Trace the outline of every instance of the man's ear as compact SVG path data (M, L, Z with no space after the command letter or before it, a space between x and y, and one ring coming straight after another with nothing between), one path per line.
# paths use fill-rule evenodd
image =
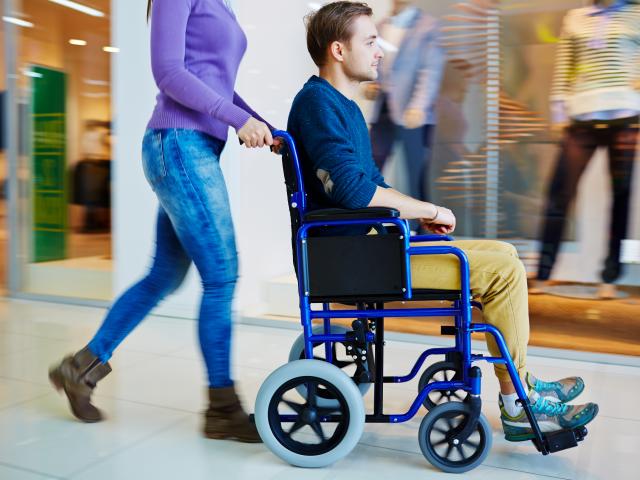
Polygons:
M335 41L331 43L330 48L330 54L335 60L339 62L343 62L344 60L343 53L344 55L344 46L341 42Z

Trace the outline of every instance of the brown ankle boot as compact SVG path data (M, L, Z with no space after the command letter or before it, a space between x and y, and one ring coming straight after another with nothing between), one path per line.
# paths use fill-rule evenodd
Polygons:
M103 414L91 403L91 394L97 383L112 371L108 363L104 364L86 347L74 355L65 357L60 364L50 369L49 374L50 381L58 391L63 390L68 398L72 412L79 420L88 423L100 422L103 418Z
M209 396L210 404L208 409L205 414L205 420L204 433L206 437L213 439L234 439L241 442L252 443L258 443L262 442L255 426L244 411L241 405L233 386L221 388L209 388Z

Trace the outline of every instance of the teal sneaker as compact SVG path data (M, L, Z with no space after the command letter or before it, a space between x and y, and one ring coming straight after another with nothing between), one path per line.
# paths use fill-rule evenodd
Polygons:
M578 377L569 377L559 380L551 382L542 381L531 374L527 372L526 377L526 382L530 390L535 390L541 396L548 400L559 402L567 403L573 400L583 392L585 386L582 378Z
M593 420L598 414L598 405L594 403L589 403L581 405L569 405L561 402L548 400L539 395L532 405L532 410L542 433L546 433L564 430L570 430L584 426ZM514 442L527 441L534 438L533 430L523 409L517 417L511 417L505 410L501 396L499 396L499 402L501 414L501 420L506 440Z

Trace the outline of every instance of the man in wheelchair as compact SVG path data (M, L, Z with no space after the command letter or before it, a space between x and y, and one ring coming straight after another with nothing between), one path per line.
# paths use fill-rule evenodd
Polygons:
M456 218L452 210L406 196L387 185L373 160L369 135L365 120L358 106L353 100L362 82L376 80L383 53L377 43L377 30L372 18L372 11L365 3L335 2L324 7L307 18L307 43L310 54L319 69L319 75L311 77L294 100L288 122L288 131L296 141L308 196L308 209L384 207L398 209L402 218L416 220L433 233L448 234L455 230ZM485 322L498 328L502 333L519 374L528 388L533 412L543 433L581 427L592 421L599 412L595 403L569 404L584 390L584 381L577 376L550 382L538 379L526 370L526 357L529 334L528 297L525 269L514 247L506 242L488 240L451 241L466 254L469 260L471 292L482 303ZM460 289L460 272L457 259L451 255L419 255L411 258L412 287L424 289ZM533 438L531 425L527 419L505 365L495 364L495 372L500 384L499 406L506 440L517 441ZM492 355L499 356L500 352L492 336L487 334L488 348ZM429 99L415 98L402 108L418 108Z

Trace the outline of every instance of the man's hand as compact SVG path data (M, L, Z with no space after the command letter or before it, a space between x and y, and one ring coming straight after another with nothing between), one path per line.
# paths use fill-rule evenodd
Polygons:
M251 117L240 130L237 131L237 135L247 148L265 147L265 145L272 146L274 142L268 126L263 122Z
M452 211L444 207L437 206L437 216L433 219L421 219L421 225L425 228L434 233L444 235L452 233L455 229L456 225L456 218Z
M364 90L364 95L367 100L375 100L378 96L380 92L381 88L379 83L375 82L370 82L365 85Z
M404 123L404 127L408 129L416 129L423 126L425 123L425 112L419 109L407 109L404 113L403 121Z

